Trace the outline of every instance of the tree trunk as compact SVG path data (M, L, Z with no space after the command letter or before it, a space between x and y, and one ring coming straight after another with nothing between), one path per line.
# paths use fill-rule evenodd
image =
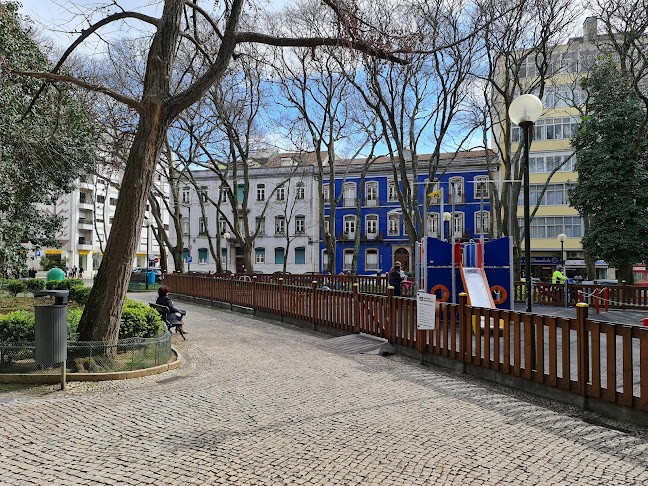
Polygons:
M617 276L618 284L622 284L625 280L626 285L634 285L633 274L633 267L632 263L627 265L620 265L617 270Z
M116 341L118 337L120 320L124 301L132 269L132 258L139 243L147 199L151 189L156 161L164 139L168 124L163 118L162 105L149 102L142 109L137 132L128 159L118 199L114 220L102 262L94 282L93 288L78 327L80 341Z

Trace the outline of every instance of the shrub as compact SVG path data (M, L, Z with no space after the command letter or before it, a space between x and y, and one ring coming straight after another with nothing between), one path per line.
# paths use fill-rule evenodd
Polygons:
M0 317L0 341L13 341L32 342L35 340L34 331L34 314L31 312L21 310L17 311L14 311Z
M83 309L68 309L68 319L67 317L68 325L68 340L76 341L78 337L78 326L81 316L83 312Z
M148 306L126 298L121 319L119 334L119 338L122 339L133 337L155 337L159 335L162 330L162 322L158 312Z
M75 286L70 289L69 297L72 301L76 302L81 305L85 305L87 303L89 295L92 289L91 287L79 286Z
M25 290L25 286L22 281L21 281L17 279L13 279L8 282L7 281L6 288L7 290L12 293L12 294L15 298L17 294L22 292Z
M32 294L44 289L45 287L45 281L41 279L35 278L34 279L30 279L25 282L26 287L28 291L32 293Z
M41 267L48 271L53 268L59 268L64 269L67 263L67 259L56 260L50 259L45 256L41 258L40 263Z
M49 290L69 290L73 287L81 286L82 287L85 285L82 279L72 279L74 278L67 279L67 278L61 281L51 281L47 282L46 287Z

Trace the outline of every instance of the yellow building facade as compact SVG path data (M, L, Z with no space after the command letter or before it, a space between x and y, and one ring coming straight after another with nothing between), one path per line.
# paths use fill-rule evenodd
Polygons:
M582 218L576 210L569 206L568 191L570 184L576 181L578 176L574 169L576 158L569 142L577 132L585 96L579 85L579 79L591 68L599 53L597 45L596 18L588 18L584 25L584 36L572 38L564 45L558 46L553 51L543 98L543 113L535 125L529 160L530 194L530 206L532 215L541 194L545 191L531 223L531 256L532 276L547 280L559 264L563 264L568 277L586 276L581 241L584 230ZM537 78L537 69L534 64L534 59L530 59L521 69L522 84L529 84ZM596 261L596 279L614 278L616 272L603 261ZM524 135L518 126L511 126L512 153L516 151ZM521 191L517 213L520 217L524 212L523 198ZM561 243L560 235L566 235Z

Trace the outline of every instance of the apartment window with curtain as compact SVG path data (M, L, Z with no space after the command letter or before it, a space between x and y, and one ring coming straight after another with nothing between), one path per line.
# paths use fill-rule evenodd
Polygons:
M278 247L276 248L275 249L275 264L279 264L283 265L284 263L284 256L285 258L284 252L284 248L282 247Z
M489 221L490 215L488 211L477 211L475 214L475 234L487 234L489 230Z
M256 224L256 229L258 229L258 236L262 236L265 235L265 217L262 217L258 216L255 218Z
M463 202L464 192L464 179L459 177L455 177L450 179L450 189L451 193L449 201L457 203Z
M366 183L365 188L365 200L366 198L365 205L368 206L378 206L378 183L374 181L370 182Z
M400 221L400 214L388 214L388 236L396 236L400 235L400 229L399 231Z
M351 270L353 261L353 250L351 249L345 249L343 255L344 269L347 270Z
M428 213L427 218L427 236L438 237L439 235L439 214L435 213Z
M453 228L455 238L460 238L463 236L464 228L464 217L463 213L456 212L454 213Z
M344 217L344 233L346 238L351 239L355 237L356 223L356 217L352 215L348 215Z
M343 190L343 207L354 207L356 198L356 183L345 183Z
M256 248L255 251L255 263L260 264L265 264L265 248Z
M474 195L475 199L485 199L489 197L489 185L487 176L478 176L474 178Z
M183 234L184 235L189 235L190 231L190 223L189 218L185 217L181 217L181 226Z
M393 202L398 200L395 184L393 180L389 180L388 183L388 201Z
M379 267L378 250L374 249L367 249L365 256L365 270L377 270Z
M378 215L372 214L374 215L366 215L365 221L366 233L367 239L376 239L378 232Z
M199 220L199 234L202 235L206 235L207 233L208 225L207 218L200 217Z
M285 217L283 216L276 216L275 219L275 234L281 235L285 234Z

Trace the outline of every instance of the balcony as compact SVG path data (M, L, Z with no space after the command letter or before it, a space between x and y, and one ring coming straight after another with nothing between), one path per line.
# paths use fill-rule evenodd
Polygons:
M338 235L338 240L341 241L353 241L355 238L355 232L339 232Z
M361 233L361 240L364 241L368 242L375 241L382 241L383 239L383 232L381 231L375 231L373 232L365 232Z
M92 231L93 229L92 220L91 220L84 218L79 218L78 223L78 229L81 230Z
M342 201L342 206L345 207L355 207L356 203L356 199L354 198L350 198L344 197Z
M77 250L92 250L92 241L87 239L81 238L79 238L77 248Z
M366 198L364 204L365 206L370 207L375 207L380 206L380 199L377 197L372 197L370 198Z

